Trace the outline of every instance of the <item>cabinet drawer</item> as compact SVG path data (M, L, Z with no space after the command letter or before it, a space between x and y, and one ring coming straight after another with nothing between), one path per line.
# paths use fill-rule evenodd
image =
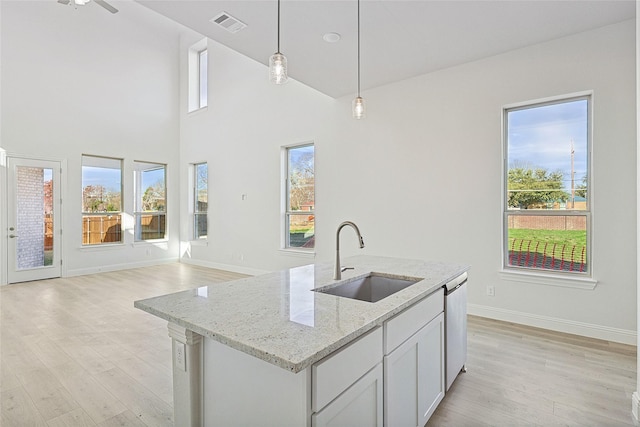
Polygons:
M384 354L388 355L396 348L444 310L444 290L441 288L413 306L407 309L386 322L385 325Z
M348 389L319 412L312 414L312 427L356 426L361 427L383 427L383 366L380 362L376 367L367 373Z
M318 412L382 360L383 337L382 328L378 327L349 345L312 366L312 412Z

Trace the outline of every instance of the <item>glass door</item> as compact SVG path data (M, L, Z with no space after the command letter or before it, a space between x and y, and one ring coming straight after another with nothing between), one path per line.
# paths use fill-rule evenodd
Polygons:
M60 162L8 157L8 199L7 203L8 237L8 282L11 283L52 278L61 276L60 231L60 216L61 210L60 181L61 167Z

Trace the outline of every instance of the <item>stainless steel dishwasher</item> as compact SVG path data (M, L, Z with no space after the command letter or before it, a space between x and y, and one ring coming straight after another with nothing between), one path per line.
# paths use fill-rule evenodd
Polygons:
M445 373L446 391L448 391L458 374L466 371L467 343L467 273L465 272L443 286L445 290L445 349L446 353L445 366Z

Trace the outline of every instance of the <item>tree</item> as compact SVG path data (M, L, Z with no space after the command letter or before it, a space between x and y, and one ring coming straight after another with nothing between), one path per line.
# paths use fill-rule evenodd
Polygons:
M294 163L290 172L290 198L291 210L300 210L302 205L309 204L313 204L314 200L314 157L313 153L304 153Z
M155 183L147 188L144 193L142 197L142 211L144 212L165 211L165 191L164 180L160 179Z
M100 212L109 212L120 211L121 207L121 196L119 191L116 192L105 188L103 185L88 185L83 188L82 196L83 212L93 213Z
M587 190L587 176L585 175L582 179L581 183L575 188L575 195L581 197L586 198Z
M521 167L511 167L508 172L508 206L512 208L519 208L523 209L536 208L545 208L547 203L560 202L566 202L569 198L569 194L563 190L563 174L561 171L549 172L545 169L541 168Z

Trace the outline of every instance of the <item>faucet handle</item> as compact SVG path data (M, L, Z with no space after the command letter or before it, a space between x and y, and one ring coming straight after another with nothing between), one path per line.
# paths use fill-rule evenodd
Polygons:
M341 272L345 272L347 270L353 270L356 268L352 267L342 267L341 270Z

